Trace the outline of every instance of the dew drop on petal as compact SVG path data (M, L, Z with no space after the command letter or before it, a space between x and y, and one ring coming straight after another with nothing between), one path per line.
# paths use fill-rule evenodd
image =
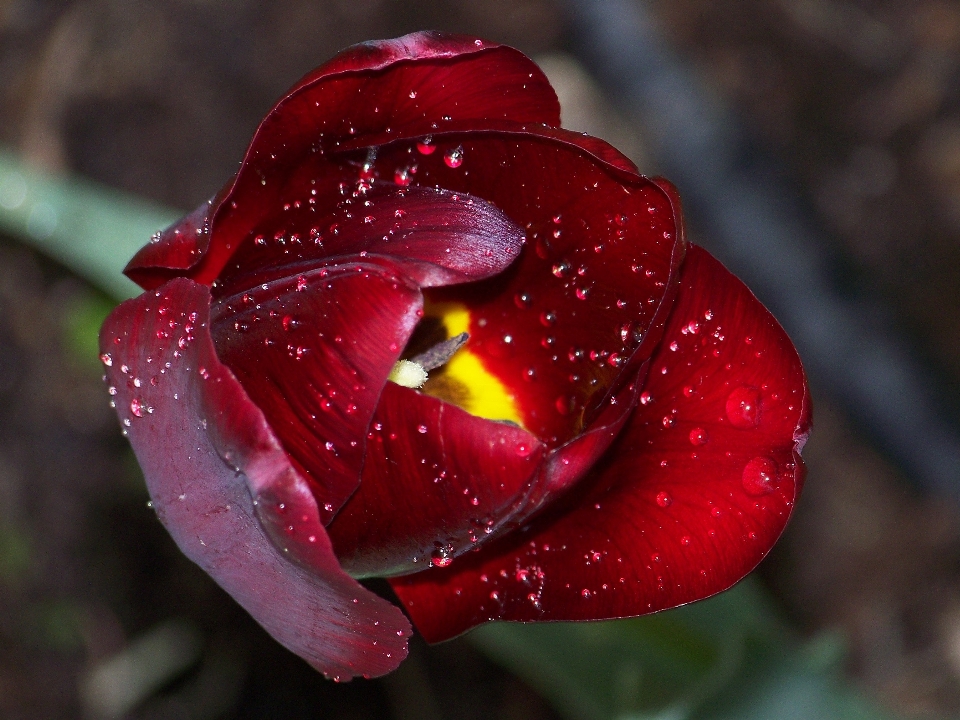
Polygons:
M732 391L728 397L725 408L727 417L733 426L742 429L750 429L758 426L760 418L760 392L756 387L742 386Z
M747 463L743 470L742 479L743 488L747 494L754 496L766 495L774 491L777 479L777 464L772 458L760 456L754 458Z
M661 507L669 507L672 503L672 497L666 492L662 491L657 494L656 499L657 504Z
M137 417L143 417L144 406L142 402L139 398L133 398L130 403L130 409L133 415Z
M443 546L435 549L431 554L430 565L433 567L441 568L449 566L453 561L453 550L451 546Z
M454 169L460 167L463 162L463 158L464 154L462 146L458 146L444 154L444 161L447 166Z
M104 353L100 355L101 362L107 367L111 367L113 363L111 353Z
M709 438L706 430L700 427L696 427L690 431L689 438L690 442L695 446L701 446L707 443Z
M432 138L428 136L421 141L417 143L417 149L421 154L426 155L430 155L434 153L436 149L436 146L432 145Z
M418 433L422 434L426 434L428 430L427 426L422 424L419 424L417 428Z

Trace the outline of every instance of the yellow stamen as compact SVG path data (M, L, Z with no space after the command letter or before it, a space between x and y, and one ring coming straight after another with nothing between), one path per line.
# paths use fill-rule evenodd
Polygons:
M399 360L395 364L388 378L391 381L406 388L421 388L428 378L427 372L422 366L414 362L407 360Z
M443 367L443 372L430 379L424 387L424 392L453 402L474 416L500 421L507 421L522 425L514 395L502 382L484 367L481 357L472 352L468 341ZM466 307L458 303L428 303L424 307L425 315L439 318L445 327L448 338L464 332L470 333L470 314ZM455 389L451 393L451 385L456 385Z

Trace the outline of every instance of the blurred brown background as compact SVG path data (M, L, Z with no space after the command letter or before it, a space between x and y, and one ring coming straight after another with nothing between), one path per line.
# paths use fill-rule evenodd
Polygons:
M72 330L90 310L93 292L60 268L4 237L0 243L0 718L69 718L96 712L96 672L140 646L163 654L165 637L183 640L169 658L175 679L156 689L145 684L131 718L397 718L556 718L535 693L460 641L429 649L415 643L411 661L387 680L335 686L275 645L201 573L181 557L145 505L146 495L102 389L97 368ZM468 32L513 45L542 62L560 90L566 125L605 137L655 173L641 130L600 90L572 53L578 31L559 2L547 0L308 0L261 3L250 0L0 0L0 144L46 170L77 173L187 211L214 193L235 170L258 119L294 80L350 43L428 28ZM938 378L945 396L960 396L960 3L939 0L654 0L648 3L664 36L780 166L833 244L839 282L887 303L890 321ZM815 385L815 432L805 454L810 467L805 495L784 540L761 570L786 612L805 633L839 627L850 642L849 673L859 685L897 711L926 717L960 713L960 512L955 501L919 493L860 434L854 413L842 410Z

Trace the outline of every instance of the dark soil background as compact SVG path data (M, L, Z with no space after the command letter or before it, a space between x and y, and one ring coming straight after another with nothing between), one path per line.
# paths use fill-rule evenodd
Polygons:
M556 718L538 695L460 640L430 649L416 641L402 670L383 680L334 685L276 645L202 573L181 557L146 505L146 493L100 382L98 366L74 331L98 296L69 273L6 238L0 238L0 718L77 718L84 712L80 689L90 669L173 618L187 624L201 641L199 660L131 713L132 718ZM213 194L235 170L256 123L294 80L350 43L428 28L464 31L507 43L567 70L570 122L612 140L642 159L642 138L561 58L575 33L556 3L545 0L470 1L314 0L0 0L0 144L47 170L77 173L186 211ZM960 3L937 0L656 0L652 3L665 34L793 179L832 238L850 286L885 300L899 329L943 380L943 394L960 397ZM839 628L850 641L850 679L899 713L928 716L960 713L960 511L953 500L921 495L857 432L855 421L815 388L815 431L805 453L811 470L793 524L761 571L787 613L806 634Z

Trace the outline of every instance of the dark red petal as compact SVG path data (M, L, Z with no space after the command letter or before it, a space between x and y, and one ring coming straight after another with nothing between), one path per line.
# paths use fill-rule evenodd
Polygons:
M418 138L447 127L465 130L481 129L498 121L559 125L559 103L545 76L533 62L514 49L463 36L417 33L397 39L363 44L347 50L300 81L270 112L257 130L239 172L214 210L213 235L202 237L198 251L204 254L202 267L192 266L191 277L206 284L212 283L233 252L262 218L288 201L288 178L312 156L323 158L344 146L369 147L402 138ZM168 264L162 253L152 252L149 258L136 258L126 270L143 283L153 274L163 275ZM171 261L180 270L182 251L170 249ZM335 170L331 166L320 173L321 180ZM209 237L216 238L212 247L208 248Z
M526 232L528 242L517 262L501 275L484 282L427 294L427 299L461 302L470 309L470 348L518 400L525 427L553 447L560 445L584 431L608 397L650 357L671 304L684 248L675 197L658 184L607 165L578 144L583 136L529 133L482 133L442 135L435 140L436 152L426 155L404 142L380 148L375 165L386 175L404 164L417 164L416 182L468 193L488 200ZM445 158L456 151L459 164L451 168Z
M218 205L216 198L203 203L191 213L154 236L150 243L141 248L125 267L124 272L128 277L145 289L154 289L173 277L177 276L199 262L208 245L210 226L212 215Z
M142 469L158 515L184 553L203 568L281 643L329 676L381 675L394 669L405 655L409 624L398 610L363 588L342 571L318 522L311 523L315 537L308 553L294 553L288 559L268 537L263 524L276 535L269 513L261 513L257 501L264 499L269 510L277 498L300 501L299 512L317 516L305 481L296 474L262 415L227 368L218 361L208 329L210 290L188 280L178 279L121 305L108 319L101 333L101 347L111 394Z
M554 502L577 484L590 471L619 435L635 409L640 392L639 377L637 382L631 383L614 396L587 430L566 444L551 451L539 471L537 480L522 507L513 519L518 525L532 517L548 504Z
M323 268L298 276L280 279L243 294L221 299L214 308L211 332L220 358L235 374L249 396L263 412L296 469L310 481L325 525L359 486L367 429L388 376L419 319L422 301L418 287L378 266L360 264Z
M441 566L475 546L510 518L526 494L546 449L537 439L520 428L475 417L458 408L412 390L388 383L383 393L370 431L361 485L327 529L343 567L354 576L384 575L413 572L431 564Z
M432 642L448 638L486 620L580 620L640 615L700 599L725 589L748 573L772 547L789 517L802 483L803 466L799 453L810 427L809 397L801 364L786 334L748 289L703 250L691 245L682 272L680 290L662 342L651 363L650 375L635 415L592 477L588 478L556 508L498 544L458 559L450 566L391 581L419 630Z
M322 265L361 260L382 263L425 287L460 283L483 279L504 271L520 253L525 233L492 205L476 197L430 188L401 186L383 183L356 197L341 198L335 206L320 209L308 202L291 205L264 220L219 276L216 294L231 294L283 276L299 274Z

